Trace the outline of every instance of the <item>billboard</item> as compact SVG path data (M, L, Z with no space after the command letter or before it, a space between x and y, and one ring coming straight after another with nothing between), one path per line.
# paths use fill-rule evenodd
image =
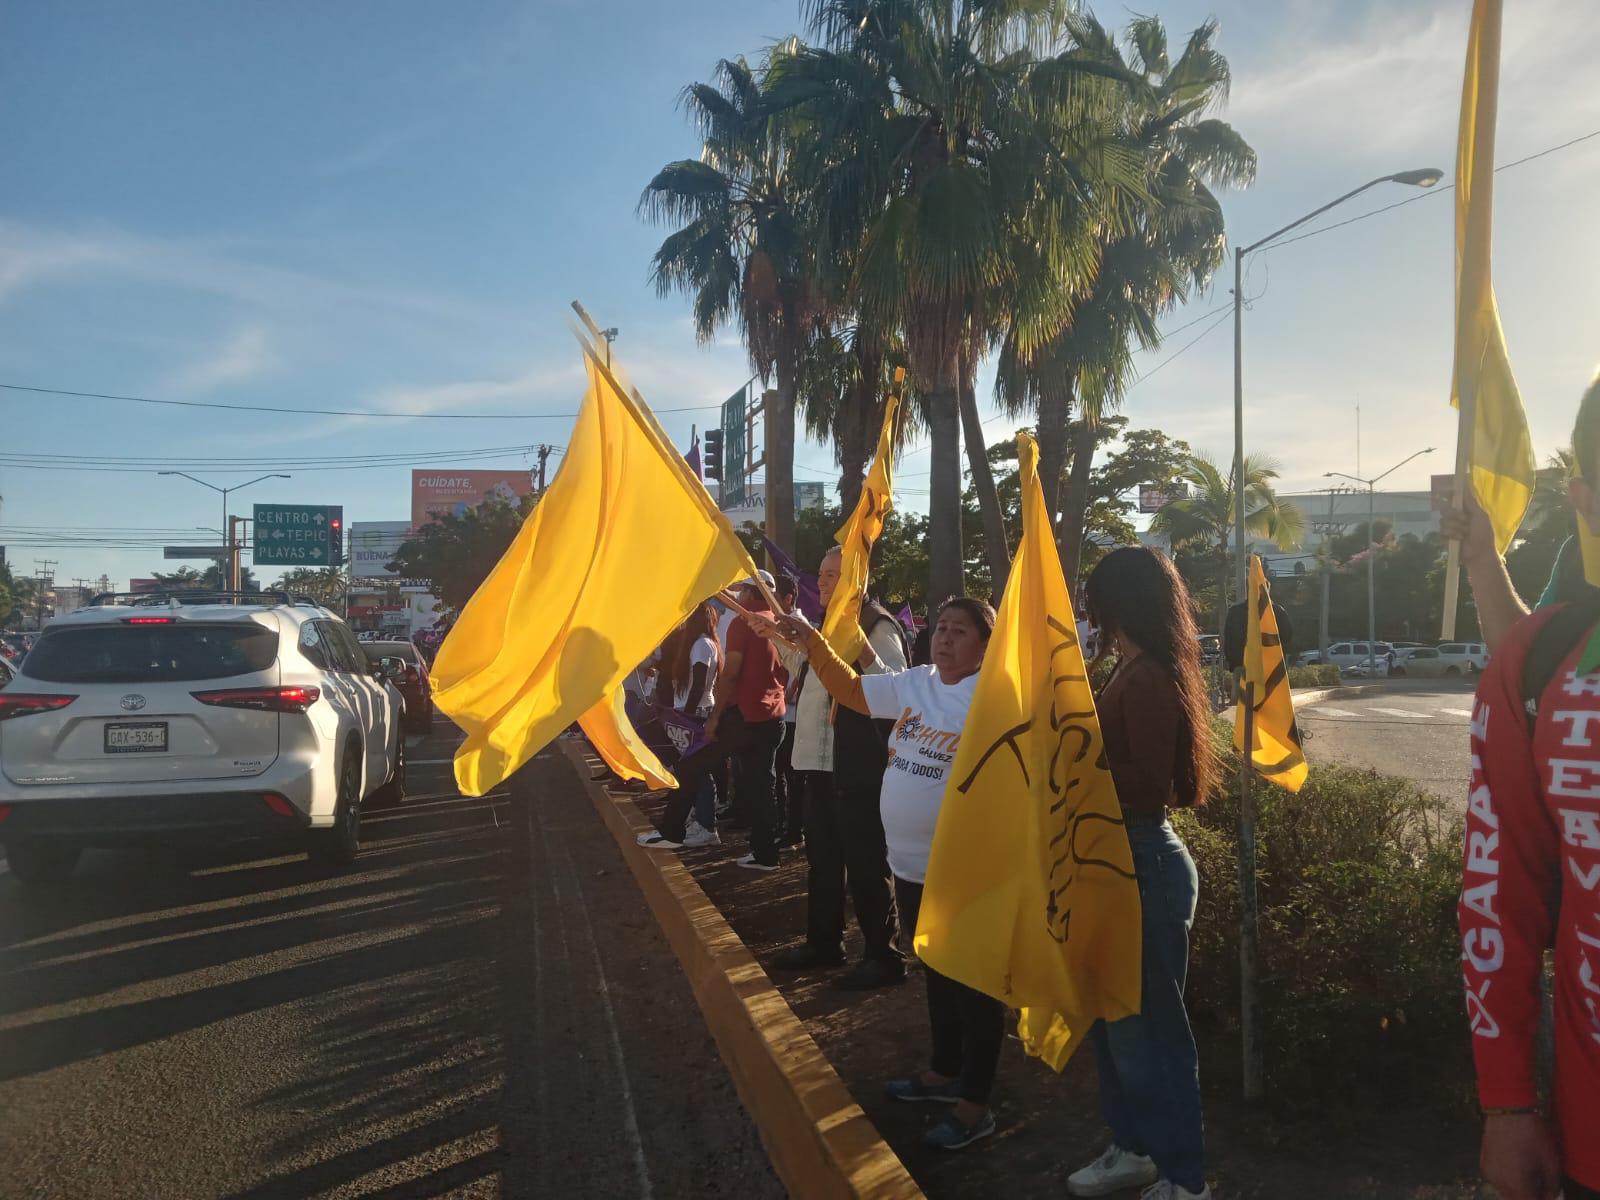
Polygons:
M512 504L533 491L531 470L523 469L470 470L413 469L411 525L421 527L434 515L461 515L492 497L498 497Z
M387 567L402 543L410 537L413 527L409 521L366 521L351 523L349 535L349 561L352 578L389 578L395 574Z
M1145 514L1157 512L1172 500L1186 497L1188 493L1187 483L1181 480L1161 485L1139 485L1139 512Z

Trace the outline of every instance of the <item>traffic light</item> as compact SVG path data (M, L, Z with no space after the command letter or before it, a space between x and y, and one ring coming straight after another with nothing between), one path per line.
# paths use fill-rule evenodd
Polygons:
M334 567L343 567L345 560L345 553L342 514L342 508L337 508L330 516L328 527L328 536L330 553L329 557L330 565Z
M708 479L721 481L723 477L723 469L724 435L721 429L710 429L705 432L703 448L703 474Z

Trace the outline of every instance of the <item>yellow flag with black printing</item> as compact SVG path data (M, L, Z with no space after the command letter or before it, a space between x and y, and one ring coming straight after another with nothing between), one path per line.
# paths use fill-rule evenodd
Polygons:
M709 596L757 571L730 524L649 412L585 346L589 384L561 468L501 560L465 606L440 650L432 672L436 705L468 734L455 757L456 782L465 795L480 795L500 783L574 721L580 721L612 766L627 776L671 780L644 747L620 710L621 683L695 607Z
M869 578L872 549L892 509L892 482L895 422L900 402L898 387L904 376L904 369L896 369L896 393L888 397L875 458L862 487L856 506L846 524L838 531L837 540L842 549L839 578L819 630L842 661L855 666L866 643L860 627L861 610Z
M1251 761L1256 771L1268 780L1292 792L1298 792L1309 774L1297 725L1280 637L1269 589L1259 556L1250 557L1243 683L1237 702L1234 725L1234 749L1243 754L1247 693L1253 706Z
M1021 1010L1019 1035L1027 1051L1059 1072L1097 1018L1113 1020L1139 1012L1141 993L1141 907L1124 820L1109 770L1067 588L1038 476L1038 449L1033 437L1018 436L1023 532L987 647L938 818L914 943L917 955L940 972Z

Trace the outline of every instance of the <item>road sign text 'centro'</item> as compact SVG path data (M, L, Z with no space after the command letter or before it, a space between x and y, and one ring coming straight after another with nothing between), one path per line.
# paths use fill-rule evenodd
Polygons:
M252 537L254 564L323 567L342 565L343 560L342 546L343 530L342 506L255 504Z

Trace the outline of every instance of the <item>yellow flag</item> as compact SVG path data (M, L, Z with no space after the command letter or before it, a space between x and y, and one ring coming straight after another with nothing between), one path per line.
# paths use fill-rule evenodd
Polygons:
M1493 524L1498 551L1504 556L1533 495L1536 465L1526 418L1510 366L1491 281L1493 164L1500 50L1501 0L1475 0L1464 76L1456 173L1456 327L1452 404L1467 407L1471 415L1469 467L1471 483L1479 503Z
M440 649L433 671L436 705L468 733L454 760L457 784L466 795L481 795L515 771L577 718L614 753L639 740L614 707L621 683L699 602L756 570L728 522L644 406L626 395L609 371L589 355L587 391L561 469L502 559L472 597ZM612 703L611 717L593 711L606 700Z
M628 780L643 780L653 789L678 787L675 778L638 734L625 713L625 690L617 687L608 698L601 701L578 719L581 728L596 752L617 775Z
M1124 822L1109 771L1068 594L1037 473L1038 445L1025 433L1018 438L1023 530L959 744L937 824L914 945L918 956L938 971L1022 1010L1019 1032L1026 1050L1060 1071L1096 1018L1117 1019L1139 1011L1141 984L1141 907Z
M891 393L887 401L876 455L851 517L838 532L837 540L842 549L839 578L819 631L842 661L854 666L865 647L860 625L860 614L869 575L871 551L892 508L892 475L894 431L900 396ZM903 370L896 370L896 383L903 379Z
M1252 554L1250 561L1247 618L1247 635L1244 651L1244 680L1253 699L1254 715L1251 760L1255 769L1267 779L1292 792L1298 792L1309 774L1296 721L1277 623L1260 558ZM1245 719L1244 693L1240 694L1234 722L1234 748L1242 754Z

